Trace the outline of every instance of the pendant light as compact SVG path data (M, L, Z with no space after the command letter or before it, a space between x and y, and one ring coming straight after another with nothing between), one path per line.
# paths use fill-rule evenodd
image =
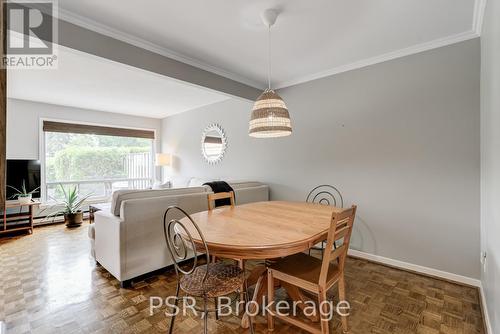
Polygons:
M271 89L271 43L270 38L271 28L277 19L278 13L272 9L268 9L261 14L264 23L268 28L268 87L257 99L253 107L249 127L249 133L250 137L263 138L281 137L290 135L292 131L290 118L288 110L283 100L275 91Z

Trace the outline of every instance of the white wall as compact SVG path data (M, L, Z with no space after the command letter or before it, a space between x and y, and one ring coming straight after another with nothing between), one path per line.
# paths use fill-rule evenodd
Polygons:
M151 129L156 131L155 149L160 152L161 144L161 120L152 118L141 117L84 109L63 106L8 98L7 103L7 159L40 159L40 119L54 119L67 121L92 123L105 126L112 126L136 128ZM161 173L161 169L155 168L156 178L160 179Z
M496 1L488 1L481 40L481 52L482 56L481 69L481 228L482 236L481 249L487 253L486 262L482 276L482 280L487 302L493 333L500 333L500 3Z
M141 117L91 110L56 105L8 98L7 103L7 159L39 159L39 145L40 119L47 118L77 122L82 122L93 123L105 126L118 126L135 128L154 129L157 137L156 146L159 149L161 141L161 120L152 118Z
M470 41L387 62L284 89L280 92L290 110L294 131L291 137L272 139L255 139L248 136L248 123L252 103L239 100L229 100L167 118L162 123L162 148L175 154L174 171L185 176L213 177L261 180L270 184L272 199L303 200L313 186L326 183L338 186L349 203L356 203L360 207L352 247L366 252L474 278L479 278L479 173L480 169L479 140L479 39ZM211 166L203 161L200 151L201 131L212 122L219 122L228 134L228 149L221 164Z

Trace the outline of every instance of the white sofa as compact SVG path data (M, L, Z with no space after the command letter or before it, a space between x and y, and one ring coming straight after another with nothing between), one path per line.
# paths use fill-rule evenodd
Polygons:
M156 190L121 190L114 193L110 211L99 211L95 213L95 223L89 226L89 236L94 239L92 243L96 261L121 282L122 286L127 286L133 278L167 267L173 263L167 251L163 231L163 216L166 208L172 205L179 206L189 213L193 213L207 210L207 195L211 192L211 188L207 186ZM267 201L269 197L269 190L268 186L259 182L228 182L235 191L236 205L260 201Z

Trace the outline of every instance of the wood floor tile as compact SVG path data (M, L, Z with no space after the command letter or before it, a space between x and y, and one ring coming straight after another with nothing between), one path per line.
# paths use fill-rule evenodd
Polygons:
M175 277L172 270L166 270L164 274L151 277L136 283L132 289L122 289L117 281L103 267L97 266L89 254L90 246L86 231L87 226L70 230L61 225L36 228L32 235L22 235L0 239L0 319L5 321L9 333L107 333L166 333L171 319L166 317L163 309L149 314L149 296L166 296L175 294ZM358 259L348 258L346 270L347 292L352 308L349 324L353 334L449 334L484 334L478 289L395 269ZM209 321L209 332L214 333L250 333L239 326L240 319L236 316L224 317L217 323L211 314ZM175 333L182 334L200 333L202 321L198 318L190 315L177 317ZM296 328L288 326L277 319L275 333L303 333ZM256 333L267 333L267 325L265 317L256 317ZM340 321L336 316L331 324L331 333L341 333ZM338 300L337 292L332 289L329 294L330 299ZM282 290L277 290L278 299L288 298Z

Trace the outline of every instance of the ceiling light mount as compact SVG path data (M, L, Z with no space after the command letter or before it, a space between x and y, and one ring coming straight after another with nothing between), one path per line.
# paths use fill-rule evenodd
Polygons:
M275 23L277 19L278 15L278 11L274 9L267 9L261 13L261 18L263 22L266 27L271 28Z

